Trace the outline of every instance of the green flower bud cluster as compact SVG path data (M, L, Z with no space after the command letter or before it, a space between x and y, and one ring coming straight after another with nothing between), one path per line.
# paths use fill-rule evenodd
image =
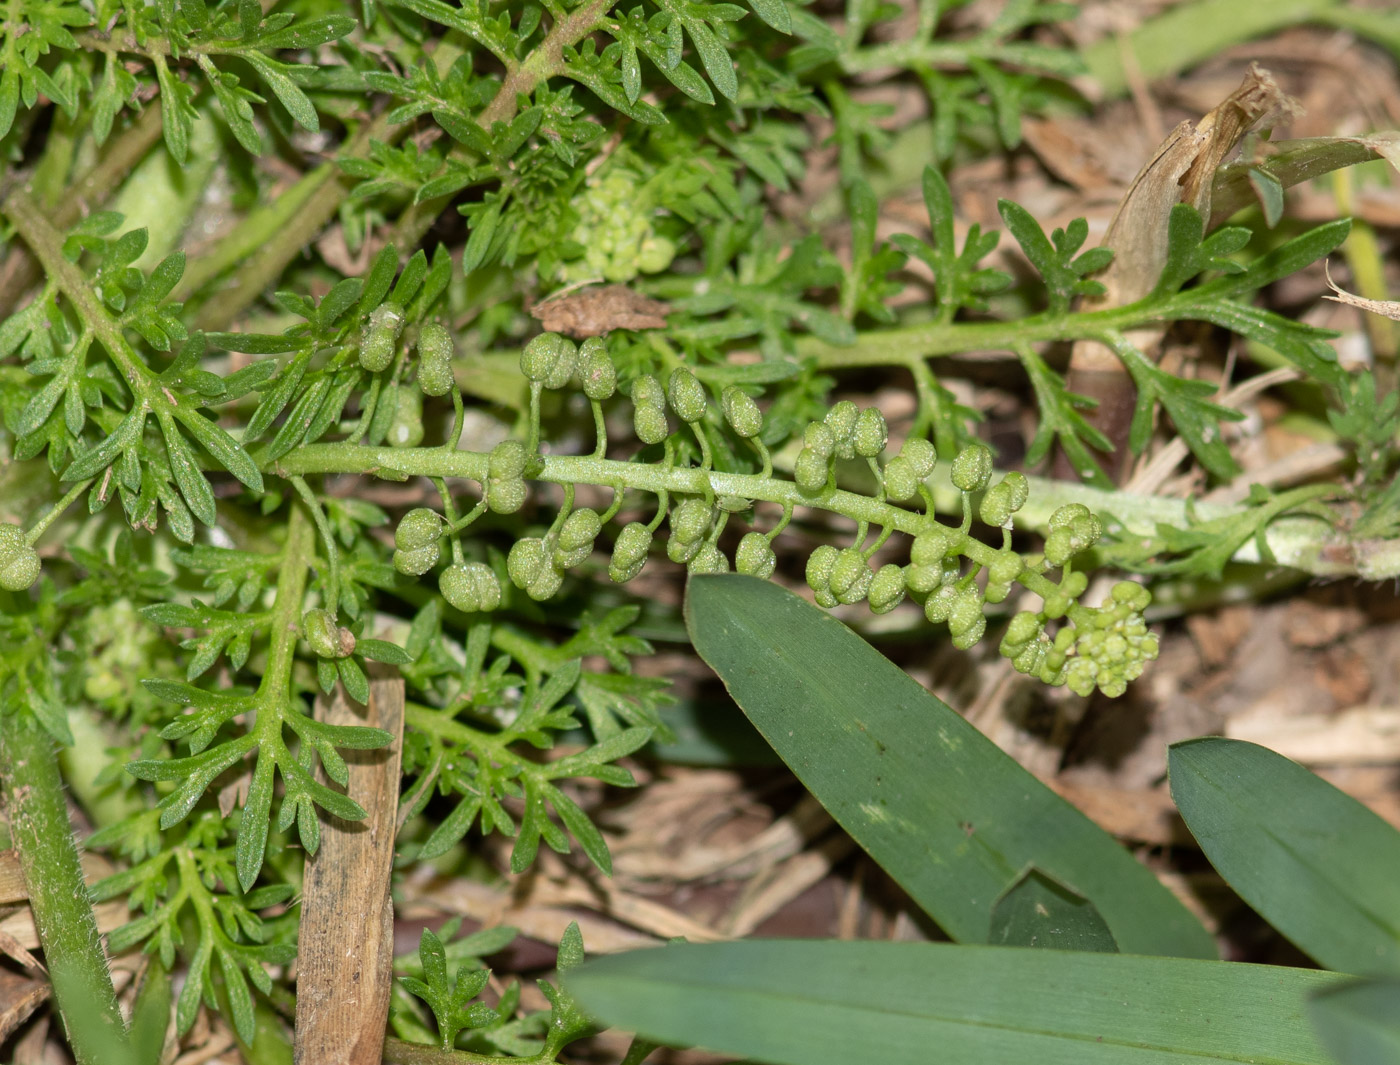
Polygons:
M1098 608L1075 607L1073 614L1074 624L1061 627L1051 639L1045 630L1046 613L1021 612L1014 617L1000 645L1000 653L1011 660L1017 671L1037 677L1049 685L1065 684L1078 695L1088 696L1096 687L1111 698L1124 694L1127 684L1141 675L1147 662L1156 659L1159 649L1158 637L1147 630L1142 612L1151 600L1150 593L1140 585L1128 581L1116 583L1107 602Z
M405 312L403 307L392 301L386 301L372 311L362 331L359 359L361 367L371 373L378 373L388 368L394 358L405 321Z
M321 659L341 659L349 657L355 650L356 640L353 634L346 628L338 626L335 614L327 609L318 608L307 610L302 616L302 634L314 653Z
M656 234L652 223L653 211L640 193L637 175L628 169L614 166L600 179L593 181L572 203L580 219L569 238L585 248L584 258L565 265L561 275L565 281L586 280L601 277L611 282L624 283L643 273L654 273L667 269L678 250L672 241Z
M18 525L0 522L0 588L16 592L28 589L38 578L41 568L38 554L26 541L23 531Z

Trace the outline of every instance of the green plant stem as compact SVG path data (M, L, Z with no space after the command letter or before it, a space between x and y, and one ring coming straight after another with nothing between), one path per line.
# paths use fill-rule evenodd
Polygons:
M0 712L0 762L12 839L17 849L36 926L77 1065L110 1065L113 1045L126 1046L126 1031L118 1007L69 821L53 740L27 708L12 704Z
M479 117L480 125L489 130L495 121L508 122L515 116L519 96L528 96L540 82L560 73L564 66L563 49L578 43L595 29L597 23L614 4L616 0L588 0L564 18L556 22L542 41L521 64L508 72L498 91Z
M827 510L914 536L927 527L930 517L854 492L831 488L808 496L790 481L749 474L733 474L683 467L657 466L588 457L545 455L537 480L560 484L593 484L652 492L728 495L798 507ZM1274 562L1321 576L1359 576L1372 581L1400 577L1400 541L1351 539L1318 516L1282 516L1267 527L1264 540ZM378 474L394 480L407 476L450 477L481 481L488 475L488 454L430 448L401 449L329 443L303 446L264 468L279 475L326 473ZM1067 503L1083 503L1096 514L1121 524L1126 535L1155 536L1158 523L1185 529L1192 522L1186 500L1131 494L1031 476L1030 500L1018 514L1018 528L1045 530L1053 510ZM961 512L961 496L951 484L946 462L928 480L939 512ZM1198 502L1192 511L1197 519L1210 520L1242 513L1244 506ZM1251 541L1234 554L1237 562L1263 562L1258 545ZM990 561L970 552L969 559L985 563Z
M52 523L58 519L67 509L91 484L93 479L89 478L74 484L63 497L48 510L43 517L33 524L26 534L26 544L34 545Z

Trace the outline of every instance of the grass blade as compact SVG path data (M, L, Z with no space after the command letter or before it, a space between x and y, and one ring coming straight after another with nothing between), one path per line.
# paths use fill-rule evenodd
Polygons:
M1053 793L963 719L835 618L772 583L733 574L693 578L689 585L685 612L693 644L771 745L833 816L956 941L987 942L994 903L1032 866L1094 904L1123 952L1215 957L1214 943L1199 923L1144 867L1079 811Z
M1367 975L1400 975L1400 834L1366 807L1296 763L1261 746L1238 740L1207 738L1174 745L1169 760L1172 795L1187 824L1218 871L1244 900L1296 945L1327 968Z
M605 1022L666 1043L699 1045L714 1051L785 1065L848 1065L852 1062L910 1065L946 1062L962 1065L1201 1065L1250 1062L1274 1065L1333 1065L1304 1016L1310 993L1341 984L1342 977L1313 970L1112 954L924 943L754 940L715 944L682 944L590 960L565 978L565 986L585 1008Z

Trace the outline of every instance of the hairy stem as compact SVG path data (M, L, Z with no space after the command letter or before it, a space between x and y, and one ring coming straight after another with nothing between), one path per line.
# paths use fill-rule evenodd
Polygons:
M62 782L52 739L27 707L12 704L0 712L0 773L3 777L12 838L17 849L35 923L77 1065L105 1065L113 1060L113 1050L126 1057L127 1042L67 813Z

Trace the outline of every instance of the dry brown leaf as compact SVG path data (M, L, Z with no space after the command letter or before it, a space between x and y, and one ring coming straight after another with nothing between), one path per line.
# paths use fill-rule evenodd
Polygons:
M1168 255L1168 218L1177 203L1188 203L1209 219L1215 173L1251 129L1298 114L1298 105L1279 88L1270 73L1255 63L1237 89L1195 125L1185 121L1175 128L1133 181L1108 228L1103 244L1114 249L1114 259L1098 278L1107 291L1082 303L1085 310L1124 306L1148 295L1160 277ZM1072 348L1067 385L1072 392L1092 398L1099 403L1090 420L1112 441L1123 468L1129 458L1126 443L1135 404L1134 392L1119 359L1108 347L1096 341L1080 340ZM1159 327L1131 332L1128 338L1139 348L1150 353L1163 333ZM1057 462L1058 475L1071 475L1063 455Z
M619 283L600 287L588 287L570 290L541 302L530 309L531 315L540 321L544 331L562 333L577 339L603 335L615 329L644 330L665 328L669 305L646 297Z

